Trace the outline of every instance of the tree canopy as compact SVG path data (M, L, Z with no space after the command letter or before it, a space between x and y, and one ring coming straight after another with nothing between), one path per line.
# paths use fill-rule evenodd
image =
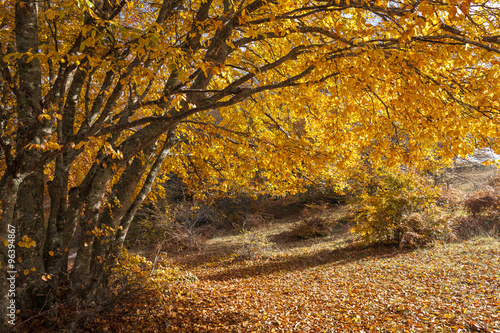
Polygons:
M160 175L178 174L201 197L220 191L281 194L294 193L307 184L330 179L340 185L363 158L372 166L409 164L422 168L449 163L454 156L470 154L477 147L497 147L500 136L498 129L499 94L500 12L498 1L391 1L339 0L269 1L263 0L147 1L137 0L11 1L0 3L0 162L2 215L1 236L6 243L10 226L15 226L17 240L23 240L16 254L18 275L17 305L22 309L50 305L60 284L69 280L75 293L98 286L106 261L122 244L133 217L147 196L161 195L162 187L152 187ZM67 277L68 253L76 229L80 230L79 247L71 275ZM2 247L2 271L5 275L8 258L7 247ZM9 301L4 294L2 305Z

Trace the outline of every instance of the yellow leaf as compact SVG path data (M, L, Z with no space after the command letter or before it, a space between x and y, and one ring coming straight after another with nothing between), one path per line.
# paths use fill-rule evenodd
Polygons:
M45 12L45 17L49 20L53 20L55 17L57 13L57 11L52 9L50 9Z
M51 116L47 114L42 114L38 116L38 120L41 121L43 121L45 119L50 120L51 118Z

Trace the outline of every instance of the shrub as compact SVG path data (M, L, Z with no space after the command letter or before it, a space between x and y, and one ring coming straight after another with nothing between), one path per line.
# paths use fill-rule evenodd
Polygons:
M360 195L354 206L356 226L352 230L360 235L363 242L370 244L374 243L397 244L401 247L411 247L424 245L442 239L452 237L450 225L450 215L443 206L437 205L436 200L440 193L439 188L431 185L426 179L415 173L397 170L390 172L385 172L372 179L371 186Z
M320 214L324 212L329 208L329 204L324 202L320 202L318 203L313 203L305 204L305 208L302 210L301 215L306 218L309 217L313 216L317 214Z
M124 291L128 288L141 288L146 289L159 286L158 282L162 282L162 288L166 287L166 281L173 281L183 279L183 274L181 268L175 265L172 261L168 260L163 256L159 254L153 263L143 256L130 254L126 249L123 249L120 257L119 264L112 268L112 274L108 286L115 295Z
M147 212L143 211L135 217L133 222L130 227L125 243L126 247L138 247L147 246L161 242L166 236L170 230L170 226L165 219L163 214L161 212L154 210L148 210Z
M126 246L150 246L154 244L163 243L165 249L201 249L206 239L210 238L215 230L215 226L222 224L220 215L214 207L207 205L198 205L189 201L184 201L162 209L156 207L143 209L131 226Z
M465 209L474 217L476 217L480 214L488 211L495 210L500 206L500 197L495 192L491 191L485 191L481 192L477 192L465 199L463 204Z
M248 230L261 227L267 224L268 221L274 218L274 213L279 210L279 206L275 205L275 201L266 196L259 196L255 198L242 195L241 196L229 198L222 198L215 201L214 204L217 210L224 219L224 225L231 228L239 231Z
M243 233L243 240L242 245L236 252L237 257L244 259L252 259L271 258L275 256L276 250L275 244L267 239L265 236L253 234L247 231Z
M289 233L289 237L293 239L307 239L326 236L332 231L327 223L326 219L319 217L313 217L311 218L305 219L295 226Z
M185 201L166 207L166 218L171 221L183 225L190 230L207 224L220 225L224 223L224 219L218 209L213 206L201 202L191 201Z
M298 199L303 203L328 203L334 205L338 205L346 202L346 195L344 194L339 186L331 181L323 181L307 186L306 191L297 195Z
M468 215L458 219L455 227L455 231L458 236L465 239L480 235L484 235L493 236L500 235L500 213L499 209L500 205L500 196L498 193L498 189L492 188L493 189L474 193L465 198L462 203L464 208Z
M207 238L204 234L201 233L199 228L192 228L188 225L177 223L172 223L166 237L164 249L177 249L181 250L188 249L194 249L198 250L202 249Z
M264 218L261 214L255 213L246 213L243 219L242 228L247 228L251 230L252 229L261 227L266 225L267 221L265 217Z
M500 236L500 212L492 212L491 214L480 216L472 217L474 216L463 216L457 219L454 229L457 236L462 239L468 239L477 236L481 235L494 236Z

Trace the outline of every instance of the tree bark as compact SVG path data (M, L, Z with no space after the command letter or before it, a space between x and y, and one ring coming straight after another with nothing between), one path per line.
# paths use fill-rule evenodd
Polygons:
M0 289L3 293L0 297L0 332L9 332L9 325L8 321L12 321L12 323L16 323L15 319L15 314L10 313L11 300L16 301L15 294L11 294L10 287L12 281L15 286L15 279L16 273L8 273L18 271L17 263L16 244L20 240L16 239L14 213L14 209L19 189L23 179L21 178L9 177L5 182L5 186L2 191L1 201L2 205L2 214L0 224L0 240L3 242L0 245L0 262L1 266L0 283ZM14 260L14 263L8 261L10 259ZM9 235L14 235L14 238L10 238ZM14 304L14 312L16 306Z
M150 148L148 153L146 152L144 157L136 156L130 165L125 170L120 179L113 187L112 193L108 201L108 205L100 216L97 227L103 233L94 240L90 271L92 278L92 292L99 287L103 279L105 268L112 264L113 258L108 257L108 251L113 240L116 227L132 203L134 193L141 179L141 175L145 172L149 164L149 160L153 154Z
M90 264L94 239L92 231L97 224L99 214L108 185L115 172L111 169L103 166L106 162L111 163L110 159L105 159L100 168L92 178L90 191L84 196L80 195L80 200L85 199L85 211L83 216L80 220L79 224L81 228L81 236L79 245L73 268L70 275L70 281L72 289L78 294L83 295L82 293L89 284L91 279L90 272Z
M16 143L18 172L23 175L23 180L20 184L13 215L17 238L23 245L17 247L18 275L16 293L16 305L20 311L31 308L41 308L44 304L44 300L48 287L39 283L40 274L44 274L44 265L41 251L44 240L44 219L43 202L45 186L43 164L39 163L41 153L35 149L30 149L27 144L42 144L44 140L44 125L37 117L42 113L41 102L41 72L40 63L37 58L30 58L26 53L38 54L38 1L16 1L15 12L16 36L16 47L18 52L25 54L18 61L19 92L17 96L17 108L19 123Z
M48 290L47 285L40 285L39 281L40 277L45 271L42 254L44 238L44 214L43 209L44 181L43 168L27 175L20 187L15 209L16 219L17 239L22 241L25 236L28 244L33 240L37 245L17 246L17 258L21 263L20 267L22 270L18 271L19 277L16 282L18 283L16 295L17 299L16 303L21 311L28 309L41 309L44 305Z
M171 150L175 145L176 143L170 132L167 139L157 157L140 191L121 220L113 244L112 255L116 258L120 256L120 252L125 240L132 221L135 215L143 202L150 192L163 163Z

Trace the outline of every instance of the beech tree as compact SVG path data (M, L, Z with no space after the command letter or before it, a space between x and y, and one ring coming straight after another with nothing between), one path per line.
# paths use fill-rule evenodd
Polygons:
M284 194L296 192L308 184L327 179L341 185L362 156L373 166L407 164L425 168L437 161L446 165L454 156L470 154L477 146L495 148L498 143L500 20L498 1L370 0L191 0L144 1L140 0L7 0L0 3L0 118L1 232L2 241L0 291L9 290L9 233L15 229L16 308L21 310L53 307L60 285L67 285L67 298L76 301L94 293L105 279L106 267L119 252L135 213L148 196L153 200L165 189L153 186L158 178L176 172L201 198L217 191ZM68 273L68 258L75 231L79 230L76 258ZM4 291L1 298L2 320L5 324L9 297Z

